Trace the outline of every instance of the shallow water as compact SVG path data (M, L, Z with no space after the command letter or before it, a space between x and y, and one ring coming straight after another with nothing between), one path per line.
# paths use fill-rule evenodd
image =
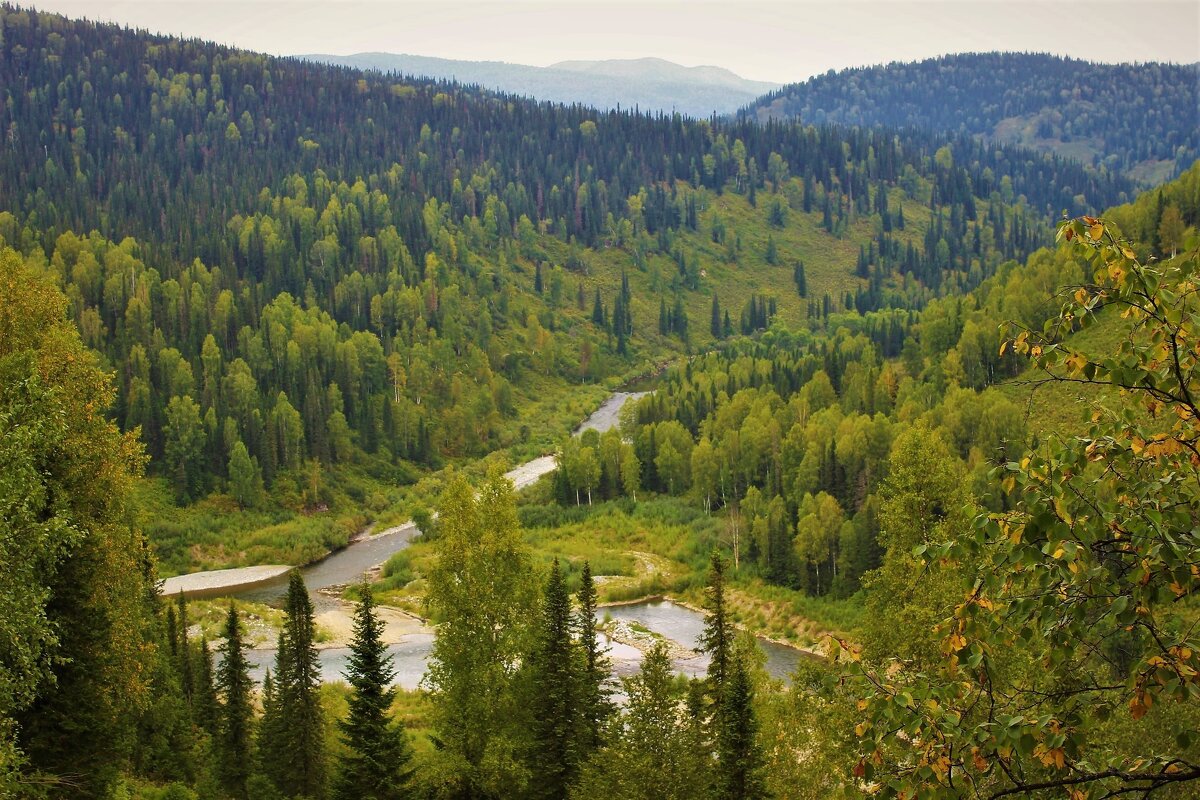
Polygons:
M705 621L702 614L667 600L656 600L625 605L601 608L597 612L598 621L608 617L637 624L690 650L697 649ZM433 643L433 634L410 634L400 643L389 646L396 675L394 683L406 689L417 688L424 673ZM800 661L811 656L803 651L759 638L758 643L765 656L765 668L772 678L786 681L795 670ZM635 674L639 669L644 656L636 647L604 639L614 674L619 677ZM324 681L342 681L349 648L321 648L319 655L321 674ZM677 673L695 677L704 676L710 660L706 654L672 659ZM273 666L275 649L256 649L247 652L255 681L262 681L264 667Z
M409 545L418 532L413 523L407 523L384 535L377 535L359 540L315 563L301 569L302 575L318 610L328 607L332 600L318 593L322 589L347 585L360 580L368 570L386 562L390 556ZM646 392L614 392L574 431L577 436L589 428L603 433L618 424L620 410L626 402L642 397ZM275 580L232 592L234 597L277 605L286 593L287 578L284 574ZM553 457L544 456L512 469L508 474L518 490L527 487L556 467Z

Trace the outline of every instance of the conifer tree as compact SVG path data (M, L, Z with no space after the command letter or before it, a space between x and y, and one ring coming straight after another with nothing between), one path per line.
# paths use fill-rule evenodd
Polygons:
M580 664L571 633L572 626L570 598L556 557L553 562L544 592L540 624L530 661L532 724L531 788L535 797L551 800L565 799L578 765L580 728L578 721L580 706Z
M411 796L410 789L412 750L401 722L390 720L390 710L395 694L391 682L395 674L390 656L382 638L384 626L377 614L370 584L362 584L345 676L353 690L346 718L338 723L347 752L341 759L333 790L334 800L402 800Z
M211 653L208 644L207 638L202 636L194 655L196 662L193 701L193 712L196 723L211 735L216 736L220 717L220 711L214 681Z
M607 685L610 673L610 663L601 647L596 625L596 613L597 595L589 561L585 562L582 569L578 595L577 625L582 661L579 697L579 722L581 729L579 740L579 755L581 763L602 744L602 732L614 709L610 699L610 691Z
M192 666L192 654L187 632L189 624L188 619L186 598L182 591L178 593L176 605L177 610L174 615L176 629L175 634L175 639L172 643L171 648L176 660L180 683L184 697L190 706L194 701L194 683Z
M716 796L722 800L756 800L767 796L763 773L765 760L757 740L758 724L753 707L754 691L747 667L745 654L737 653L731 659L724 692L721 699L722 707L717 734Z
M682 711L683 701L664 643L658 641L646 655L638 675L623 680L629 701L622 725L616 728L617 738L584 767L575 796L582 798L621 798L625 800L692 800L709 796L711 758L701 744L698 726Z
M701 649L711 657L708 672L709 692L714 701L718 703L723 694L728 674L732 641L730 624L727 617L725 602L725 560L715 548L710 557L710 568L707 581L705 609L706 613L705 628L701 638Z
M796 293L803 297L809 297L809 283L808 278L804 274L804 261L797 261L796 268L792 273L792 277L796 283Z
M720 308L717 294L714 292L712 301L710 331L712 336L717 339L722 338L722 321Z
M250 697L253 683L249 675L249 666L245 655L240 622L236 607L231 602L224 631L225 641L221 648L222 658L217 673L216 686L223 699L220 709L216 748L221 784L228 794L240 800L248 800L246 782L249 777L252 754L252 709Z
M281 728L282 722L279 711L278 696L270 668L265 671L262 686L262 713L257 734L257 754L260 773L275 782L275 777L279 768L280 756L278 749L281 738Z
M274 680L269 669L264 676L263 689L263 715L260 721L257 739L259 768L262 775L267 778L275 789L282 792L287 782L288 759L286 749L289 743L286 728L288 724L280 707L280 689L278 676L291 670L291 657L281 629L277 638Z
M324 796L326 779L326 758L324 736L324 716L319 694L321 681L318 657L314 642L315 632L312 603L299 570L293 570L290 575L285 608L286 619L277 653L276 672L278 707L282 722L279 754L281 769L277 786L287 795L315 797Z

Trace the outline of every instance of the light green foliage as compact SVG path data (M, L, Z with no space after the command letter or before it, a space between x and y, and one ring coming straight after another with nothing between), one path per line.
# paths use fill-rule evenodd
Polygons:
M527 550L521 539L510 482L494 473L483 487L478 500L464 477L454 477L442 498L439 511L437 561L428 578L430 610L439 625L425 681L433 701L435 734L441 743L439 770L456 790L486 796L502 796L528 780L520 754L525 716L517 685L517 674L529 647L536 591Z
M39 771L50 782L60 775L86 773L78 788L82 796L102 796L128 753L130 727L148 700L147 676L138 666L155 652L144 603L149 579L144 562L144 542L131 521L128 502L131 483L141 464L140 449L131 437L123 437L105 415L114 395L111 383L65 318L67 302L41 269L26 265L15 252L0 249L0 463L0 656L0 794L7 794L26 771ZM15 747L19 735L27 761Z
M1133 245L1102 220L1084 218L1063 223L1059 235L1087 265L1090 279L1041 330L1019 330L1010 346L1034 359L1050 380L1099 384L1122 393L1122 408L1098 407L1086 435L1051 440L994 473L1018 499L1015 509L978 517L972 534L941 544L919 545L913 553L923 558L979 561L978 576L941 627L943 658L930 673L861 671L866 700L860 731L869 731L855 774L864 780L882 779L888 793L920 791L923 796L953 796L964 784L983 794L1026 793L1039 786L1085 797L1157 791L1189 793L1200 778L1200 762L1192 736L1200 659L1188 601L1198 586L1194 529L1200 501L1196 396L1200 396L1200 307L1196 303L1200 253L1194 242L1181 257L1158 264L1141 262ZM1078 351L1062 334L1090 322L1102 304L1122 308L1128 334L1114 353ZM886 733L899 725L909 734L904 742Z
M710 778L707 759L704 755L699 721L684 710L683 693L672 673L671 664L664 645L660 641L647 653L639 675L622 680L629 699L626 711L612 733L612 741L587 763L571 796L578 799L604 797L628 800L691 800L706 794Z
M164 457L174 488L177 502L183 504L200 495L203 490L203 451L206 441L206 435L201 419L199 406L188 396L174 396L167 405L164 427L165 442Z
M249 454L245 446L241 441L237 441L232 448L228 467L230 486L230 492L240 505L244 508L252 507L260 501L263 489L261 472L258 467L257 463Z
M920 426L902 432L895 440L889 462L888 478L883 491L879 514L879 540L884 550L882 567L864 577L868 611L863 638L866 657L876 660L895 658L918 667L930 667L941 659L941 638L934 628L960 603L964 566L940 561L929 563L912 551L919 546L948 541L967 532L972 508L961 465L935 432Z

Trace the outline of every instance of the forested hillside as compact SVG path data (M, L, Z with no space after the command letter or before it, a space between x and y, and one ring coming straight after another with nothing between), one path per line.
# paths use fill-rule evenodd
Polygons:
M354 508L350 517L312 516L275 558L310 559L364 525L363 506L389 503L375 488L403 483L446 460L554 438L531 418L570 424L553 410L572 387L626 374L655 359L765 326L774 313L796 325L844 309L913 308L979 284L1006 258L1020 257L1046 240L1047 221L1063 210L1079 213L1125 198L1129 183L1064 161L957 137L744 121L715 123L541 104L455 87L264 56L5 7L0 65L3 80L0 237L35 261L44 259L71 300L71 318L118 376L114 417L148 446L151 474L161 476L181 505L218 491L227 499L201 516L209 529L231 509L268 509L237 527L261 529L295 513ZM155 542L199 537L189 521L156 517L155 525L185 525ZM203 564L236 562L245 544L202 558Z
M5 7L0 8L0 709L0 796L36 800L338 799L727 800L846 797L1191 797L1200 781L1197 521L1200 517L1200 162L1139 197L1121 172L951 131L607 113L285 59ZM415 519L380 572L354 567L351 587L290 570L285 594L203 600L161 597L160 575L230 565L313 562L380 521ZM664 595L695 605L693 645L611 617L599 603ZM582 410L626 380L664 364L651 394L627 405L619 429L569 436ZM553 452L557 468L518 499L502 461ZM398 691L395 654L420 646L419 691ZM772 674L761 635L809 647ZM1195 133L1159 117L1167 139Z
M1106 65L1035 53L975 53L831 72L768 94L744 110L741 116L758 119L796 119L813 124L833 123L922 129L974 135L988 141L1016 143L1062 155L1152 184L1173 178L1200 156L1197 89L1200 84L1200 65L1154 63Z

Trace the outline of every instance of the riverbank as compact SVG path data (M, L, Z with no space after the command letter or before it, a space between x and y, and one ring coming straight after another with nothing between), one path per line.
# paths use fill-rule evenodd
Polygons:
M327 551L320 557L295 566L304 570L306 582L311 591L334 585L346 585L362 579L369 571L382 565L395 552L406 547L419 533L414 521L407 520L374 534L368 525L349 538L345 546ZM185 574L168 579L161 590L164 595L182 592L187 596L217 596L227 594L239 594L269 587L293 566L271 564L269 572L255 573L260 567L242 567ZM589 429L604 432L618 424L620 411L627 402L644 396L646 392L628 392L618 391L611 394L573 430L576 436ZM544 454L508 470L505 474L518 492L531 487L557 467L554 456Z
M176 576L163 580L159 588L160 594L166 597L174 597L181 593L187 598L197 598L224 594L233 590L254 588L278 580L293 568L287 565L262 565L256 566L199 572Z

